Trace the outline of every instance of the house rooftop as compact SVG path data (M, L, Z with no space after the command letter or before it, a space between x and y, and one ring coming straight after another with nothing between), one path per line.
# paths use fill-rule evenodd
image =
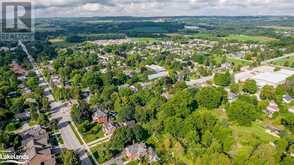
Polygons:
M160 66L156 65L152 65L154 64L150 65L146 65L147 68L152 70L157 73L166 71L166 69Z
M148 79L151 80L157 79L158 78L167 77L168 76L168 72L166 71L162 71L164 72L155 73L157 74L148 75Z
M147 148L145 144L143 143L138 143L136 144L131 145L127 147L126 148L127 152L134 153L140 153L140 155L146 153L147 153Z

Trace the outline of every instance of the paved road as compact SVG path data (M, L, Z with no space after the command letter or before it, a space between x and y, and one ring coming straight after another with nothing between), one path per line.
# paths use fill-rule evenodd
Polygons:
M294 53L290 53L292 54L288 54L283 56L268 60L264 61L261 63L262 65L270 63L276 61L286 58L294 56Z
M57 102L55 101L53 96L50 91L51 91L51 88L48 82L45 80L43 75L41 71L28 51L24 44L20 41L19 40L19 44L28 57L29 60L33 66L34 70L38 77L40 82L40 86L44 86L44 93L46 97L48 97L49 100L52 113L51 119L59 119L58 127L64 142L64 147L68 149L71 149L78 153L79 157L81 161L82 165L92 165L92 163L87 154L85 150L83 145L81 145L78 139L74 133L72 129L68 123L71 121L70 112L70 107L61 102Z

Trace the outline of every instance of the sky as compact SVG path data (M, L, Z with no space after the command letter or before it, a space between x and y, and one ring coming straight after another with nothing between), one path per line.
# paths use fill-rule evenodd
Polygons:
M290 15L294 16L294 0L31 0L34 5L34 11L35 17L74 17L97 16L245 16L268 15ZM27 0L17 0L20 1L29 1Z

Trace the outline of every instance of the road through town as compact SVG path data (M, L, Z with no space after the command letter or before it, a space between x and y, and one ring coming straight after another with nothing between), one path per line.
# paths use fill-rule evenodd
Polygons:
M44 92L46 97L49 99L52 112L51 119L58 119L59 123L58 124L59 130L61 134L64 143L64 147L67 149L73 150L78 154L81 161L82 165L92 165L92 163L85 149L84 145L81 144L76 136L69 123L71 121L70 112L70 108L67 104L60 102L55 101L53 96L51 93L51 88L49 84L45 79L43 75L41 70L35 62L33 58L29 53L25 45L20 41L19 40L19 45L20 45L27 56L30 62L33 66L33 68L39 79L40 85L44 87Z

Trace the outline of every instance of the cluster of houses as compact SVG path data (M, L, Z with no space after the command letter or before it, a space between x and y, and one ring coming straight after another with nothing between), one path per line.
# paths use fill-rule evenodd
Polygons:
M128 39L117 39L115 40L98 40L91 42L93 43L100 46L114 45L118 45L130 43L132 41Z
M148 157L150 163L151 162L157 161L160 159L159 158L153 148L149 147L148 149L147 146L143 143L137 143L126 147L123 152L124 156L129 160L136 160L144 157ZM111 116L113 116L113 114L105 112L97 108L95 112L92 117L93 117L93 121L98 124L102 124L103 128L104 136L111 136L118 127L119 127L118 124L113 123L111 119ZM134 121L132 121L124 123L125 126L131 127L136 124L135 123Z
M49 142L49 138L48 134L45 129L42 126L38 125L23 131L25 132L20 133L21 138L22 136L22 142L21 140L22 145L22 149L24 153L28 158L27 162L25 163L28 165L54 165L56 164L56 160L54 154L52 154L51 150L52 148Z

